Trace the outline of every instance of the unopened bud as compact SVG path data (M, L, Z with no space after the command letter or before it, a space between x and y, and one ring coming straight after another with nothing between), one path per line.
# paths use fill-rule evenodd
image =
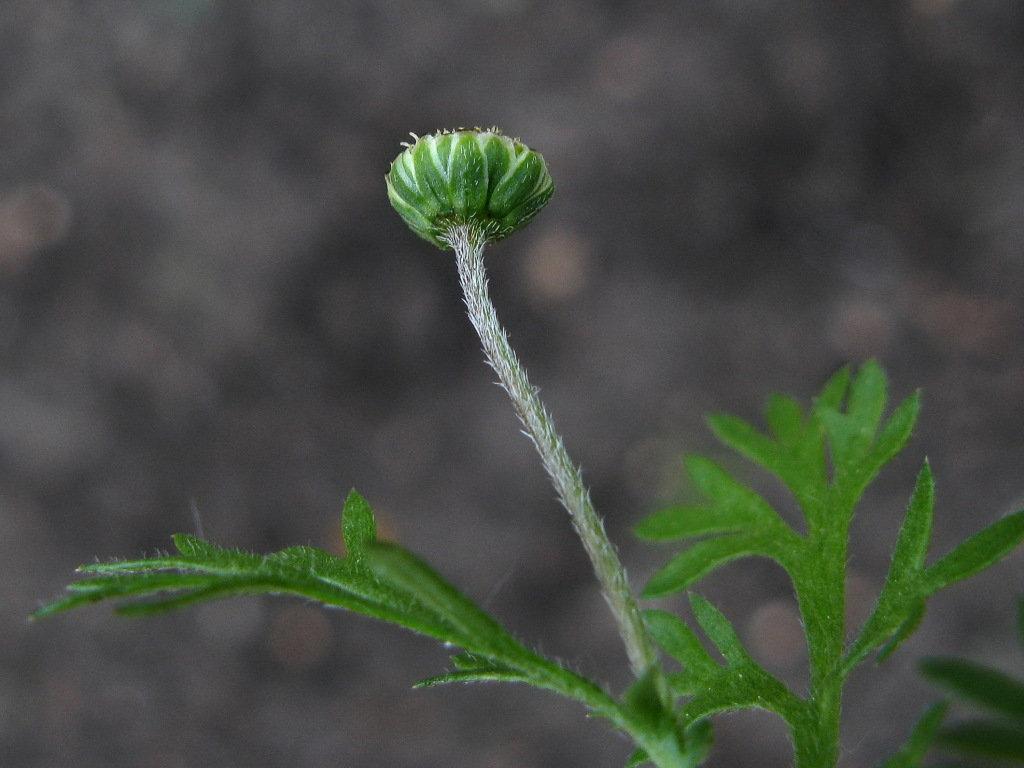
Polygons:
M545 206L555 188L542 156L518 141L508 138L495 129L485 130L475 129L440 133L416 138L394 161L386 178L389 198L393 206L414 232L441 248L450 250L449 237L454 226L468 225L488 242L496 242L524 226Z

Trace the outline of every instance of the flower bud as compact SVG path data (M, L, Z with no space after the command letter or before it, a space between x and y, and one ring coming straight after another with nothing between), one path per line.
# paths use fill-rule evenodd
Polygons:
M521 143L502 135L497 129L485 130L475 129L439 133L418 138L397 157L386 177L389 198L393 206L413 231L442 249L450 249L449 234L453 226L468 225L488 242L497 242L527 224L547 203L555 189L542 156Z

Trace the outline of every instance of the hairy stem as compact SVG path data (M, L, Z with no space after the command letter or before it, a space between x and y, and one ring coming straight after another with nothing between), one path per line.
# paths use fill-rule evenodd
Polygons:
M625 645L632 669L637 676L644 674L656 661L656 652L627 579L626 574L595 510L578 468L572 463L553 424L501 327L490 299L483 259L485 240L482 233L469 226L459 225L451 228L447 239L455 251L460 280L469 317L481 340L488 362L498 375L501 384L508 394L528 436L532 439L561 502L567 511L588 555Z

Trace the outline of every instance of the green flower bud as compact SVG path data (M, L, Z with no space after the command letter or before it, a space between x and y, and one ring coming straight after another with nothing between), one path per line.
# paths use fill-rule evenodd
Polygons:
M555 189L542 156L521 143L503 135L496 129L485 130L475 129L439 133L418 138L397 157L386 177L389 198L393 206L413 231L442 249L450 249L449 234L453 226L469 225L488 242L499 241L528 223L547 203Z

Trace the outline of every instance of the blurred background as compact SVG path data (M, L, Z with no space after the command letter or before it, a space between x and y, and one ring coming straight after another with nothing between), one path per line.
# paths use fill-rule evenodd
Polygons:
M546 156L558 189L549 207L528 229L490 250L491 290L514 343L546 399L638 586L672 551L636 543L629 530L645 514L689 494L678 460L687 452L708 452L769 493L774 487L716 446L703 421L709 410L757 419L771 390L809 398L839 366L876 356L889 369L895 399L923 387L925 405L916 439L874 487L853 532L850 620L862 620L882 582L893 539L922 457L930 456L940 485L934 551L939 553L1024 502L1024 8L1018 0L753 1L327 0L3 0L0 20L0 764L19 768L385 766L396 768L622 766L630 745L567 701L515 685L409 690L450 663L434 642L363 619L281 598L235 600L145 620L116 619L105 605L30 625L26 615L61 592L80 562L154 552L197 523L214 543L265 552L301 542L339 551L338 511L353 486L373 503L385 534L416 550L530 644L619 689L627 682L623 652L577 543L463 316L453 261L408 231L387 205L383 177L409 131L496 124ZM857 674L848 697L843 768L872 767L897 748L936 691L918 680L912 662L922 654L955 653L1021 672L1011 627L1014 600L1024 589L1024 558L1015 554L997 569L934 599L920 633L884 666ZM769 563L734 563L700 589L730 616L758 659L799 687L805 658L786 578ZM719 718L714 766L786 766L791 758L784 730L774 717L754 713Z

